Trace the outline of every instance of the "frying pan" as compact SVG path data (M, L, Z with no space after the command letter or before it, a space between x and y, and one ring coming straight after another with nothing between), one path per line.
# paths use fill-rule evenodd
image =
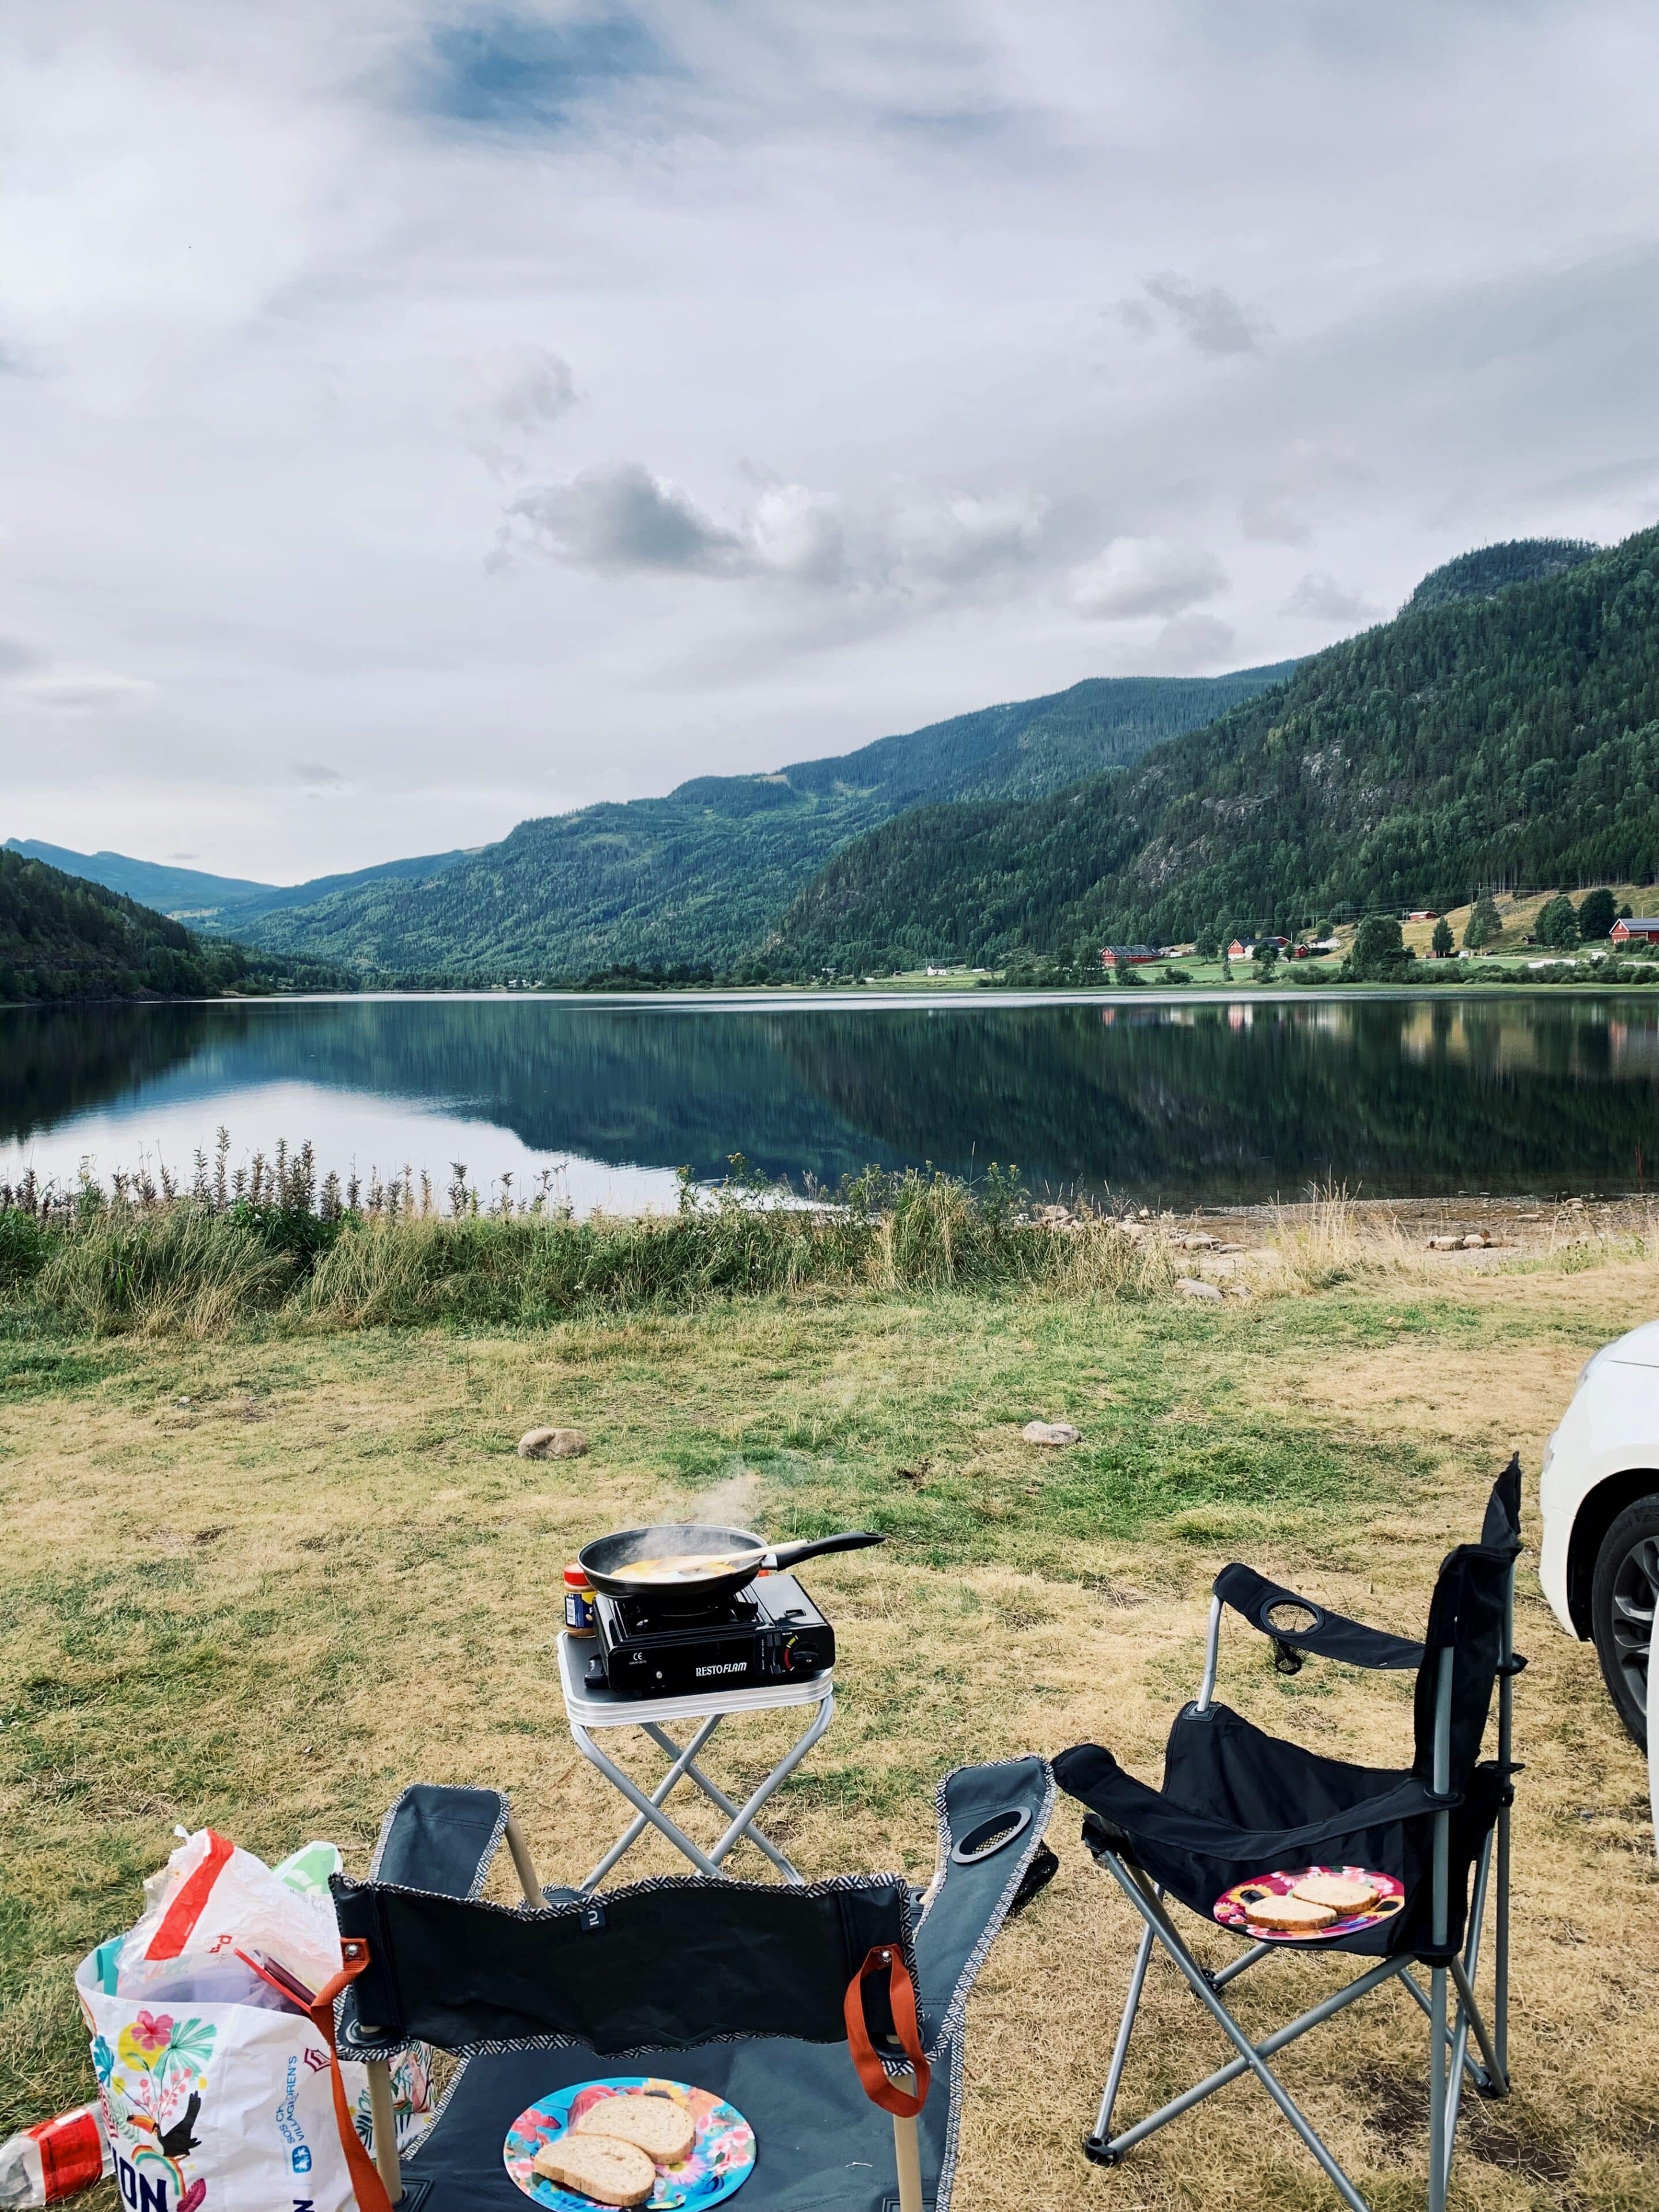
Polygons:
M607 1535L586 1546L577 1556L592 1589L615 1597L647 1597L665 1610L695 1610L744 1589L762 1569L781 1570L815 1556L881 1544L885 1536L873 1532L856 1532L772 1547L754 1532L710 1524L658 1524ZM630 1562L704 1553L733 1557L737 1565L672 1583L631 1577L628 1571Z

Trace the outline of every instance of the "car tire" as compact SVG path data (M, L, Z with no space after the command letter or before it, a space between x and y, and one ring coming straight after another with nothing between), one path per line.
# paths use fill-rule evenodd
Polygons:
M1638 1744L1646 1746L1650 1660L1659 1587L1659 1495L1649 1495L1629 1505L1611 1524L1598 1552L1591 1589L1591 1628L1606 1684L1626 1728Z

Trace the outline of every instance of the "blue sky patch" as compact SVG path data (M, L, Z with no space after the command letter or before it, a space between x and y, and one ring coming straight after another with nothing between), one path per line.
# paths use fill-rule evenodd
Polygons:
M585 100L629 77L658 74L663 66L660 51L646 27L627 14L614 11L555 22L507 14L481 15L437 28L431 35L421 102L430 112L451 121L494 128L532 130L558 124Z

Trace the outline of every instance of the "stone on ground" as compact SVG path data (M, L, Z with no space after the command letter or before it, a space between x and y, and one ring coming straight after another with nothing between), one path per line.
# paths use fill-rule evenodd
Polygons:
M530 1430L519 1440L516 1449L518 1455L526 1459L563 1459L584 1455L589 1451L589 1442L585 1433L576 1429L543 1427Z

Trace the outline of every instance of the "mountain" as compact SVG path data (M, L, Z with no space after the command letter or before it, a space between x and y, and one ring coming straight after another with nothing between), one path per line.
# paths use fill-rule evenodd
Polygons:
M434 881L404 881L386 873L280 909L239 909L227 925L266 949L314 954L364 971L453 978L579 978L623 963L726 967L751 948L817 869L848 842L923 799L1042 795L1095 771L1131 764L1150 747L1280 683L1294 663L1209 678L1094 678L1042 698L981 709L832 758L794 763L768 775L692 779L664 798L601 805L521 823L503 841L455 861Z
M1018 949L1071 951L1105 941L1176 941L1247 925L1301 925L1337 912L1456 903L1480 886L1652 880L1659 874L1659 531L1649 531L1535 582L1420 607L1298 664L1286 685L1151 751L1129 772L1097 777L1039 801L921 806L848 846L791 905L766 948L776 973L803 974L946 957L991 962Z
M338 979L316 963L276 963L227 943L205 945L178 922L100 884L84 880L7 848L0 848L0 1001L97 1000L146 995L191 998L211 996L234 985L245 990L269 988L273 981L292 977L319 987Z
M88 855L39 841L10 838L1 849L40 860L65 873L101 885L176 919L185 919L214 929L237 927L246 919L314 901L336 891L387 878L423 879L439 873L468 856L463 850L386 863L353 872L326 877L291 886L276 886L246 879L224 878L190 869L143 861L106 850Z
M232 905L270 892L273 887L252 881L221 877L189 869L147 862L109 851L85 854L37 840L11 837L1 850L42 862L63 873L98 884L167 915L177 908L203 909Z
M1595 557L1601 549L1589 541L1547 538L1510 541L1470 551L1431 571L1419 584L1407 603L1407 608L1419 611L1462 599L1486 598L1517 584L1541 581Z

